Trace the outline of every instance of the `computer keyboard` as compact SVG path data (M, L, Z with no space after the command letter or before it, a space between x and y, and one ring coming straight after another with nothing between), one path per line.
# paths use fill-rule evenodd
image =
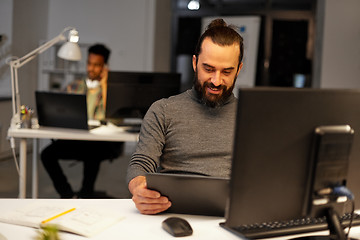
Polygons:
M290 235L304 233L309 232L326 230L328 229L327 222L325 217L319 218L315 218L308 217L304 218L285 221L269 222L260 224L242 225L235 228L230 228L223 223L219 224L233 232L250 239L267 238L286 235ZM351 214L349 213L340 217L340 221L343 227L347 227L349 224L351 218ZM360 215L355 213L353 219L352 226L360 225Z

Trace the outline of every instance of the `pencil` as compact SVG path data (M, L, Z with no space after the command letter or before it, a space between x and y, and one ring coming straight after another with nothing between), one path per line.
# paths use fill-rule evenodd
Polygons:
M73 208L71 209L70 209L64 212L54 216L41 222L43 224L44 224L63 215L64 215L75 210L77 208Z

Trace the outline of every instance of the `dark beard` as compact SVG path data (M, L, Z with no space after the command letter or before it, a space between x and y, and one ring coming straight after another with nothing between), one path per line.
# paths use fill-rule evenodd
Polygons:
M205 82L202 86L197 76L197 71L195 71L193 83L194 83L194 88L197 94L198 99L204 104L212 108L220 107L220 106L224 105L231 95L235 85L235 81L236 79L235 77L234 82L233 84L230 88L226 88L226 86L222 85L221 85L217 87L212 84L214 83L209 82ZM212 88L215 88L222 89L222 94L218 95L214 95L208 96L206 94L206 89L208 86Z

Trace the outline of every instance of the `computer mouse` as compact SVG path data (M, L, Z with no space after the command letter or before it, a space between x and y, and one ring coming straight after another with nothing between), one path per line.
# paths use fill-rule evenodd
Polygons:
M162 225L163 229L175 237L180 237L192 235L193 231L191 226L188 221L182 218L176 217L169 217L162 222Z

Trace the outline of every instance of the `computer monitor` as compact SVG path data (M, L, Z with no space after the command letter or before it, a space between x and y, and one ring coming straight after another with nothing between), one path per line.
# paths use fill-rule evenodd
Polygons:
M106 110L106 119L113 121L120 121L125 118L143 118L148 109L153 102L162 98L166 98L179 93L180 92L181 74L177 73L144 72L132 72L110 71L108 74L107 99Z
M318 184L325 188L328 180L329 187L335 184L345 185L355 196L357 206L359 206L360 186L360 135L360 90L274 88L259 87L250 89L239 89L238 105L230 186L230 195L226 213L226 222L222 225L228 229L240 225L296 219L307 216L320 216L321 204L316 209L313 204L314 196L314 190ZM315 144L319 142L319 135L315 133L315 129L322 126L329 127L336 126L341 128L340 138L330 134L330 140L338 146L331 155L337 162L339 154L345 161L338 165L330 163L333 169L320 168L315 153L326 148L323 141L320 148ZM323 205L323 209L332 208L339 212L351 210L351 204L331 204ZM349 132L343 130L350 130L349 125L354 133ZM330 143L328 150L333 150ZM318 167L321 171L315 171Z

